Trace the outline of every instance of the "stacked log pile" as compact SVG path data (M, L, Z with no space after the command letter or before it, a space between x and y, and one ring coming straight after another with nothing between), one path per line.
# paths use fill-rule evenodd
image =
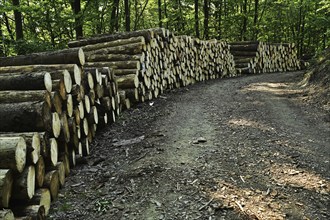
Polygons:
M97 128L104 126L110 121L114 121L120 110L120 94L117 90L118 86L112 71L108 68L83 68L85 58L83 50L79 48L53 52L33 54L25 56L19 56L12 58L0 58L0 193L0 219L24 218L29 219L44 219L48 213L51 202L57 198L59 190L65 182L65 177L70 174L70 170L76 163L76 159L88 155L90 151L89 147Z
M70 42L69 47L73 48L82 47L86 54L86 62L85 66L92 67L108 67L113 69L117 80L122 100L129 106L131 102L142 102L157 97L167 89L175 88L188 85L200 81L227 76L236 76L236 71L234 65L233 57L230 53L228 44L224 42L217 42L216 40L204 41L187 36L176 36L168 30L162 29L151 29L139 31L122 33L111 35L106 35Z
M238 72L243 74L264 73L275 72L292 71L301 69L300 62L297 56L297 51L294 44L272 44L256 41L248 41L244 42L236 42L230 43L230 52L234 55L235 63Z
M113 122L123 109L130 108L132 103L145 101L157 97L166 90L188 85L201 81L223 77L233 77L240 73L251 73L293 70L299 68L294 45L289 44L273 45L256 42L243 42L230 44L214 40L204 41L188 36L177 36L165 29L150 29L146 30L106 35L70 42L70 49L0 59L0 219L26 218L43 219L48 213L51 201L57 198L59 190L77 159L89 154L89 148L98 128L104 126L109 122Z

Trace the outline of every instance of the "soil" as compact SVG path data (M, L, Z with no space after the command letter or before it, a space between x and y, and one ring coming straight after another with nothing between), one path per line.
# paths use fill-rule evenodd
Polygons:
M330 121L329 112L306 102L308 94L296 84L302 79L303 72L256 75L236 78L213 80L168 92L153 101L140 104L122 114L118 121L100 132L92 145L91 155L73 169L57 201L53 203L49 219L217 219L330 219Z

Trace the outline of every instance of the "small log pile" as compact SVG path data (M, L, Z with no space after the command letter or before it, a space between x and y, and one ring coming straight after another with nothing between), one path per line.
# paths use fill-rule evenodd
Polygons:
M215 40L207 41L203 41L187 36L176 36L168 30L162 28L158 29L150 29L139 31L122 33L110 35L103 35L87 39L69 42L69 47L73 48L82 47L86 55L86 67L108 67L113 69L117 80L121 98L124 103L129 106L133 102L142 102L157 97L167 89L170 89L188 85L200 81L222 77L236 75L233 57L230 53L228 44L224 42L219 42Z
M120 112L120 96L113 72L108 68L83 68L85 61L85 55L81 48L44 53L40 53L10 58L0 58L0 193L0 219L12 219L16 218L29 219L43 219L48 214L51 202L57 198L59 190L65 183L65 177L69 175L71 168L75 165L78 158L88 155L90 151L89 147L97 129L116 119L116 117Z
M247 41L243 42L234 42L230 43L230 52L234 55L235 63L238 73L245 74L264 73L275 72L292 71L301 69L300 62L297 56L297 51L294 44L283 43L281 44L272 44L256 41Z

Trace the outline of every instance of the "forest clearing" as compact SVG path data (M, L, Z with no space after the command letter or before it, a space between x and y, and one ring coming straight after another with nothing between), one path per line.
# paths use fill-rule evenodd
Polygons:
M330 80L329 21L330 5L325 1L318 2L301 0L289 1L205 0L151 1L123 0L89 2L79 0L61 1L36 1L14 0L1 3L0 28L0 219L251 219L329 219L330 161Z

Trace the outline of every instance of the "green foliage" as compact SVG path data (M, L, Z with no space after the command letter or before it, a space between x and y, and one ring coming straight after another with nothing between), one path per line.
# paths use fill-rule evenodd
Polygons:
M260 40L272 42L291 42L296 43L300 55L313 54L322 50L330 45L330 0L259 0L257 15L255 11L255 0L209 0L209 37L231 41L250 40ZM82 20L78 22L83 24L83 36L89 36L117 31L111 16L115 12L115 18L118 22L118 31L125 31L125 16L124 1L120 0L118 11L114 10L114 0L81 0L81 12L75 15L71 6L72 0L20 0L20 7L13 7L11 0L3 0L0 4L0 35L1 52L7 56L19 53L27 53L66 47L66 43L75 38L75 28L78 18ZM195 0L161 0L162 22L163 27L167 28L179 35L195 35ZM130 0L130 10L131 30L153 28L159 26L158 5L158 0ZM13 9L22 12L24 38L24 42L15 42L15 26ZM203 10L204 0L199 0L199 24L200 36L204 36L204 29L203 25L204 15ZM244 31L243 21L247 21L247 27ZM244 14L245 2L247 10Z

